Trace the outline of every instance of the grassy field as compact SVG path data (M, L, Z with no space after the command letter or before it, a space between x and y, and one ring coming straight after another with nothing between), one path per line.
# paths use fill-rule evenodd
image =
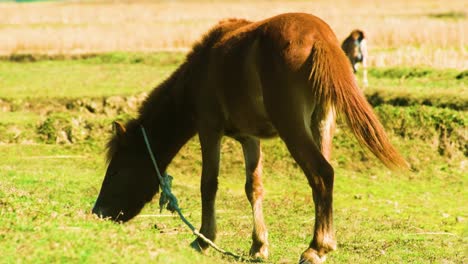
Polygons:
M8 2L0 5L0 263L237 263L211 250L205 256L188 248L194 237L178 218L166 211L159 213L157 196L134 221L124 224L116 224L96 218L90 212L98 194L105 171L105 142L110 135L112 120L126 120L133 116L148 91L162 81L182 62L186 50L202 33L219 19L234 16L257 20L278 13L297 10L314 13L325 19L342 40L354 27L363 28L369 35L372 58L366 95L376 111L394 143L411 165L412 172L398 173L389 171L367 152L360 148L347 129L340 125L336 134L332 163L336 170L334 213L338 250L328 256L328 263L468 263L468 193L467 189L468 123L467 21L464 1L404 1L338 0L331 5L328 1L58 1L23 4ZM295 263L310 241L314 222L313 201L305 178L279 139L263 141L265 196L264 208L271 246L270 263ZM248 254L252 224L250 207L244 193L244 172L241 146L233 140L225 139L223 143L217 210L220 246L243 255ZM185 214L195 226L200 226L200 197L199 188L201 161L198 139L194 138L181 151L167 170L175 179L173 189Z
M151 261L158 263L226 263L233 262L212 251L205 257L190 250L188 246L193 237L177 218L165 212L159 215L156 201L147 206L140 216L126 225L118 225L97 219L89 213L98 192L104 171L102 148L85 145L40 145L1 145L0 149L3 157L0 163L2 174L0 185L1 210L0 239L2 262L48 263L53 262L82 263L108 262L117 263L144 263ZM460 159L448 162L433 152L430 146L418 141L400 142L396 144L408 155L423 159L421 171L407 175L393 174L371 160L359 165L351 164L359 161L350 158L349 154L360 156L359 151L339 148L334 163L345 163L338 166L335 193L335 220L339 250L328 258L330 263L463 263L466 259L466 197L466 180ZM265 142L264 149L266 154L265 181L267 195L265 201L266 221L269 227L273 263L294 263L309 241L313 223L313 207L308 186L302 174L289 157L281 142L273 140ZM231 141L225 141L217 210L220 230L218 241L221 246L243 254L248 252L251 223L249 207L243 193L243 177L239 146ZM180 154L169 170L175 177L174 191L179 197L183 210L194 224L199 225L200 209L198 186L200 167L199 149L196 141L191 141Z
M166 211L159 215L157 200L147 206L141 216L122 226L100 220L89 213L97 196L105 170L104 145L113 119L126 119L133 115L144 93L176 67L183 57L181 53L156 53L149 55L119 53L100 55L83 59L41 60L30 62L1 61L0 66L5 77L0 83L1 99L0 140L0 254L5 263L24 262L28 263L47 262L88 263L103 262L226 263L235 262L212 251L205 257L190 250L188 246L193 237L178 219ZM462 263L466 261L467 224L466 157L466 77L461 78L463 71L429 69L383 68L370 71L370 86L366 91L368 96L378 93L382 100L376 109L396 144L411 164L414 172L404 174L392 173L359 148L346 130L340 128L336 137L333 165L337 168L335 194L335 219L339 250L328 258L330 263ZM302 250L307 246L313 226L313 204L306 180L280 140L264 141L266 198L265 203L266 221L269 227L273 263L295 263ZM218 241L221 246L246 255L250 245L251 219L249 206L243 191L243 166L240 145L231 140L224 140L218 205L219 233ZM198 141L194 138L180 153L169 169L175 180L174 192L179 196L181 207L196 227L200 222L199 174L201 164ZM382 88L413 103L405 107L391 105L401 102L382 92ZM437 102L447 95L454 104L452 109L438 107ZM421 106L418 101L433 102L434 106ZM431 89L425 89L427 83L431 83ZM409 94L407 86L415 91Z

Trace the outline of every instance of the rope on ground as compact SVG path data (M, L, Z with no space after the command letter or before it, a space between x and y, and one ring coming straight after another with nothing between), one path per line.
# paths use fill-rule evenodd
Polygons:
M172 181L173 177L169 175L165 172L163 177L161 174L157 165L156 159L151 148L145 129L141 124L140 127L143 135L146 146L154 167L160 182L161 192L162 190L160 201L159 203L161 212L165 205L168 210L172 212L177 212L180 218L191 230L193 234L200 238L209 245L217 251L221 253L232 257L240 261L249 261L249 260L239 255L233 253L229 251L224 250L218 246L213 242L198 231L185 217L182 213L180 207L179 207L177 198L173 195L171 191Z

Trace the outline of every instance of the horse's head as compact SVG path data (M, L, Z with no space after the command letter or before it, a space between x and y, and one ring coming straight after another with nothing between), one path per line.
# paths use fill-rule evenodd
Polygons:
M144 140L138 125L130 123L126 128L118 122L114 123L115 133L114 137L110 140L108 145L109 149L108 157L109 163L105 177L98 197L92 212L97 215L103 218L109 218L115 221L128 221L139 213L146 203L150 201L158 190L159 186L159 181L155 175L154 168L145 146Z
M352 39L357 40L360 42L361 41L365 38L365 35L363 31L358 29L353 30L350 34L350 37L351 35Z

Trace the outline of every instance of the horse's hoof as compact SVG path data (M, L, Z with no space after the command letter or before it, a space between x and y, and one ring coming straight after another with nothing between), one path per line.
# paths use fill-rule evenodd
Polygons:
M302 253L301 257L299 261L299 264L320 264L324 263L326 259L326 255L320 256L319 257L318 252L313 249L310 248L303 253Z
M249 255L254 259L257 260L264 260L268 259L269 253L268 246L266 245L264 245L259 248L253 246L251 247Z
M204 254L206 251L206 249L203 249L198 242L196 238L190 245L191 248L200 253Z

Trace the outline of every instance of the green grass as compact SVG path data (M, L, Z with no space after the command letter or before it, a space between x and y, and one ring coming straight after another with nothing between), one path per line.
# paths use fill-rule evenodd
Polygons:
M369 70L369 87L364 91L373 105L377 105L383 103L406 106L411 105L428 105L453 108L460 110L468 110L468 83L467 72L449 69L413 68L399 67L401 68L373 68Z
M98 193L105 171L105 140L111 131L110 122L115 119L127 119L136 112L127 99L136 94L149 90L169 74L184 59L181 53L130 54L112 53L78 58L18 58L0 61L0 116L0 254L2 263L148 263L232 263L236 262L211 250L205 256L192 251L188 245L194 238L179 219L167 212L159 213L157 196L138 217L126 224L116 224L95 218L90 212ZM370 86L366 91L370 97L377 93L376 110L390 134L392 141L412 165L413 173L391 173L360 147L340 125L336 136L332 163L336 170L334 197L334 216L339 250L329 255L328 263L466 263L468 193L466 187L466 150L466 74L460 71L410 68L382 68L369 71ZM306 179L279 139L263 141L265 197L264 210L270 238L272 263L295 263L310 241L314 220L314 205ZM223 143L217 209L219 235L217 241L220 246L244 255L249 252L252 223L250 207L244 193L243 151L237 142L227 139ZM201 160L199 143L195 138L185 146L167 170L175 177L174 191L185 214L195 226L200 227L200 198L199 187ZM72 141L56 144L55 136L64 130ZM404 99L408 107L396 107L388 104L401 105ZM441 102L453 102L444 109ZM118 94L111 105L107 100Z
M18 62L7 60L0 61L0 71L2 75L0 82L0 97L5 98L78 98L83 96L96 97L115 95L130 95L145 91L154 86L166 78L182 60L183 55L179 53L159 53L154 55L138 54L124 55L120 52L76 60L71 59L57 60L45 60ZM40 94L35 93L40 90Z
M2 123L7 124L11 123L16 124L29 124L33 123L38 120L37 119L39 115L37 113L31 112L6 112L2 113Z
M0 253L4 262L15 262L20 255L23 262L54 262L91 263L96 262L141 263L151 261L173 263L198 263L233 262L212 251L205 257L191 251L187 246L193 238L180 221L166 212L158 216L157 200L148 205L139 217L127 224L119 225L97 219L89 213L98 193L105 168L102 145L40 145L5 145L0 147L3 157L0 162L0 217ZM424 168L415 173L403 174L391 173L372 159L365 161L355 160L357 151L338 144L336 157L347 154L348 163L338 166L338 160L332 161L337 168L335 191L335 221L339 250L331 255L328 263L420 263L450 261L460 264L463 260L467 233L466 222L457 222L457 218L466 217L467 194L465 185L467 178L459 168L463 160L449 161L431 152L431 147L419 142L396 141L405 154L426 159ZM313 222L313 206L310 190L303 175L289 156L283 143L278 140L264 141L266 194L265 203L266 221L269 228L273 262L294 263L311 238ZM243 192L244 177L240 145L227 139L223 145L223 151L218 200L219 242L221 246L243 254L248 252L251 228L250 208ZM198 142L194 139L183 150L168 170L175 177L174 190L185 213L196 226L200 224L199 179L201 163ZM162 226L162 230L154 229L156 222ZM346 138L339 137L338 142L346 142ZM419 146L416 152L413 147L415 143Z

